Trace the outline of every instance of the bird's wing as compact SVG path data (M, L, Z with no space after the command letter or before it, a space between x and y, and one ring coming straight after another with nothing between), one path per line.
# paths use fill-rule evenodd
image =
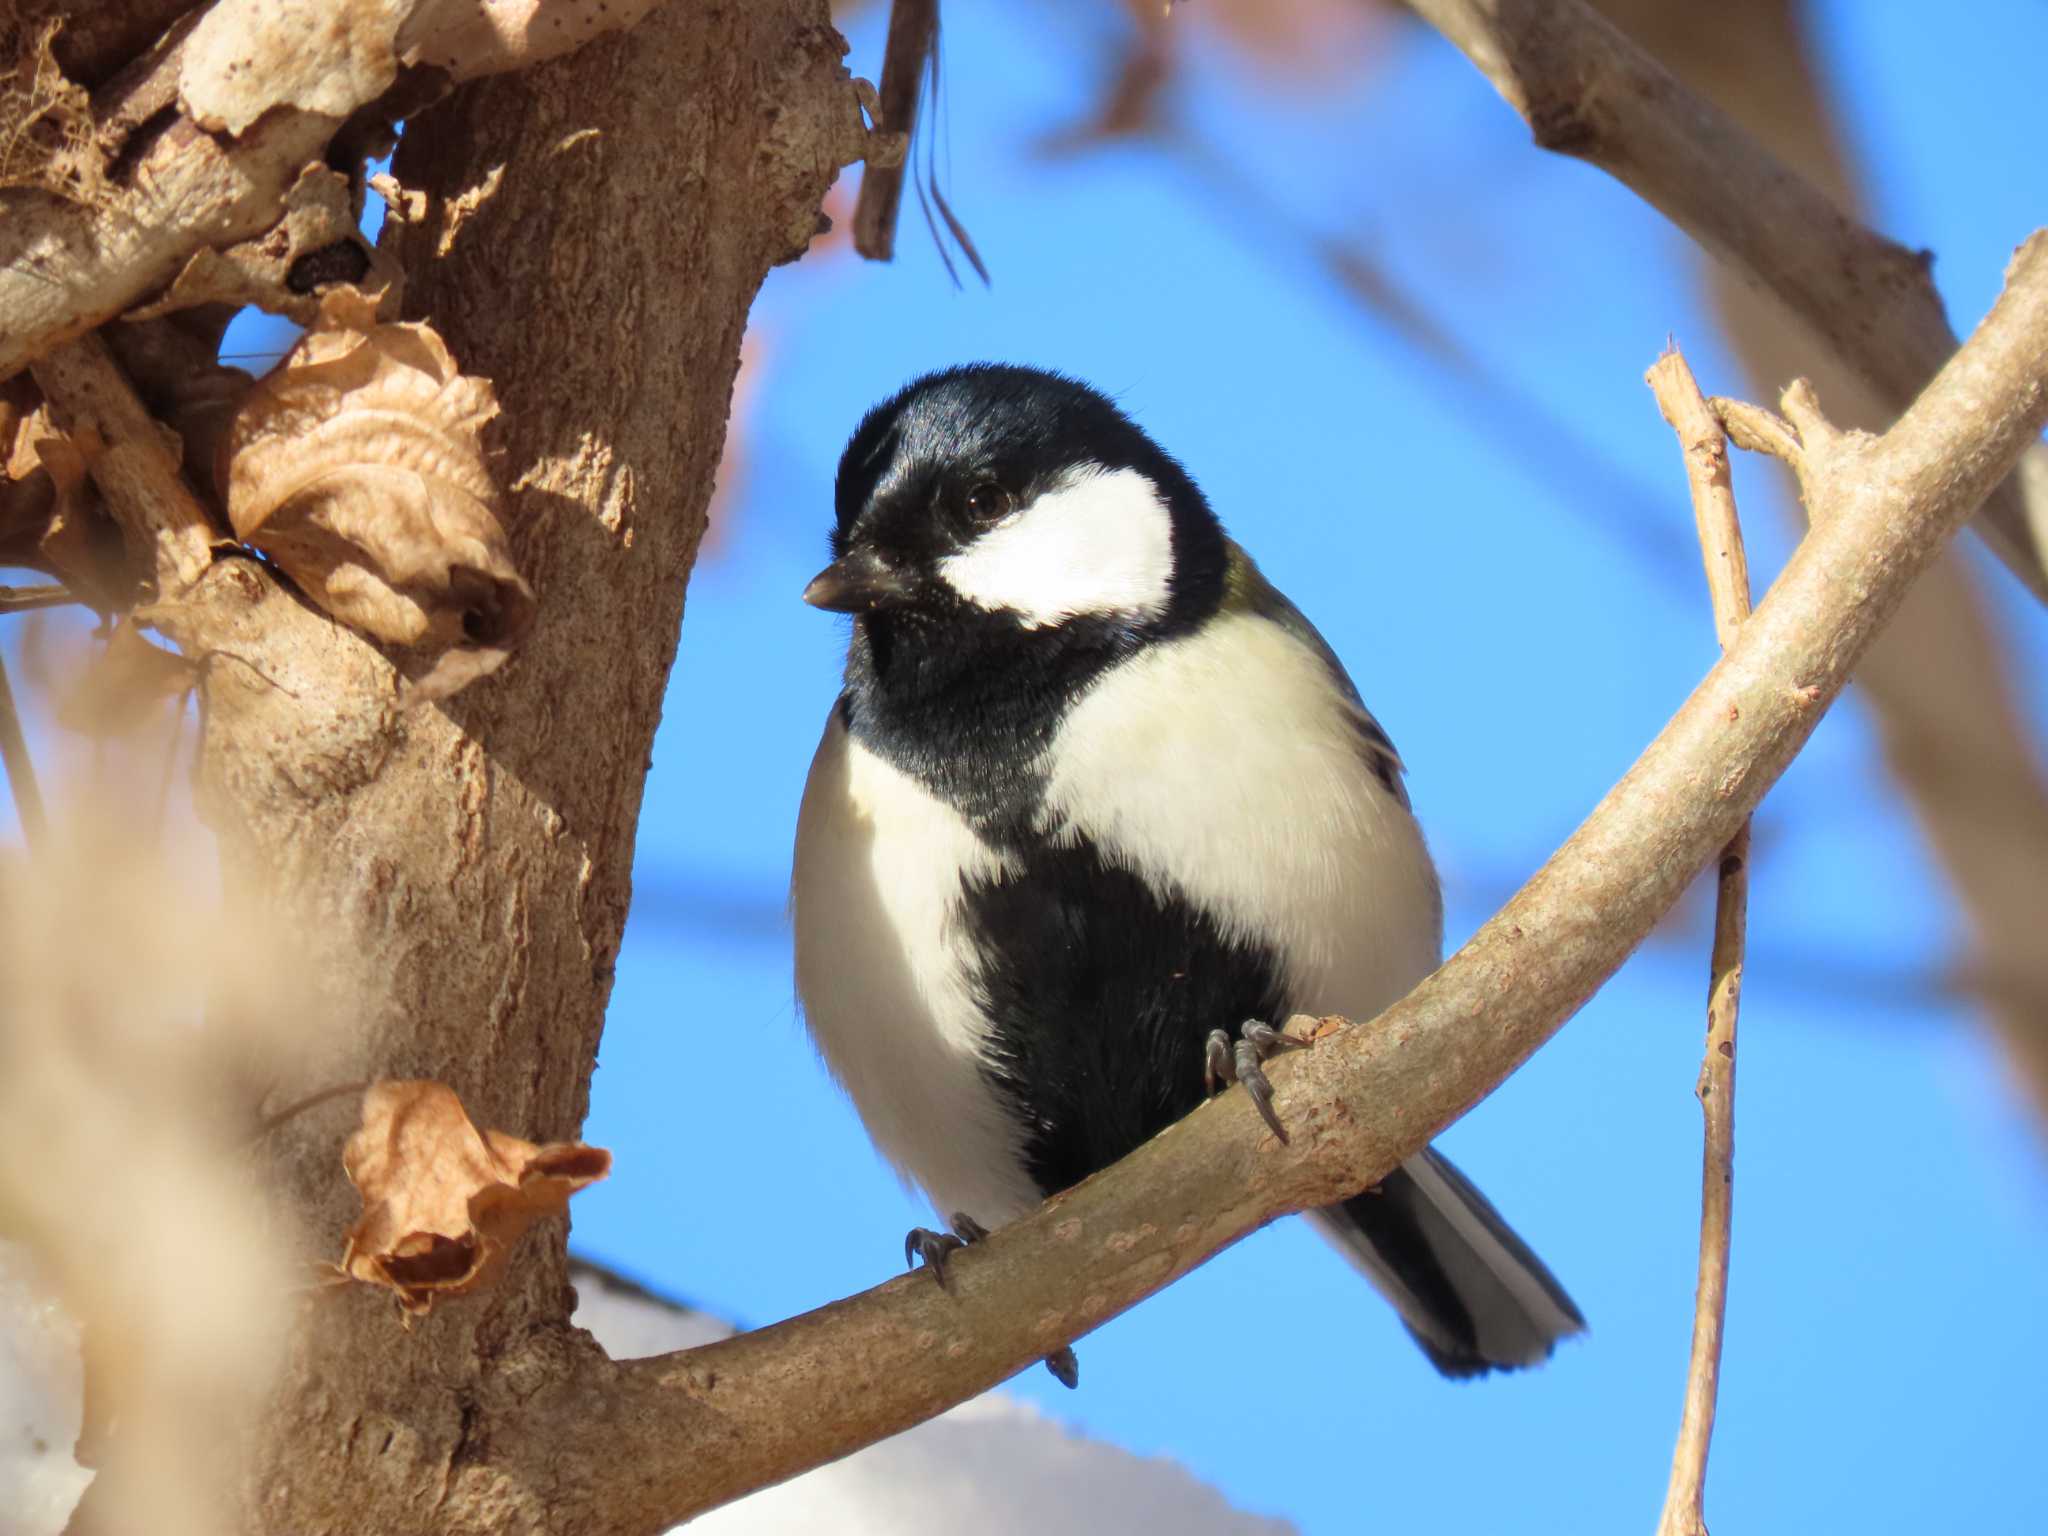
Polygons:
M1405 809L1410 803L1404 781L1405 767L1387 734L1365 706L1358 690L1331 646L1298 607L1265 578L1249 555L1232 541L1228 547L1224 609L1254 613L1280 626L1316 655L1327 668L1356 713L1355 726L1361 746L1374 773Z

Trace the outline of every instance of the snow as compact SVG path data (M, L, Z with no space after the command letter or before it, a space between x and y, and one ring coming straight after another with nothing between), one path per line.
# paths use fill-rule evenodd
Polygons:
M64 1312L24 1245L0 1239L0 1528L26 1536L58 1536L92 1476L71 1455L82 1420L83 1378L78 1327Z
M1174 1461L1145 1457L1074 1434L1023 1402L993 1392L868 1449L702 1516L687 1527L691 1536L774 1536L798 1532L835 1536L895 1536L917 1529L973 1531L978 1536L1041 1536L1050 1529L1082 1536L1124 1536L1133 1530L1166 1531L1181 1536L1285 1536L1290 1523L1244 1514ZM592 1267L578 1265L574 1275L580 1303L574 1317L617 1359L693 1346L732 1331L712 1319L639 1291Z
M769 1536L799 1532L830 1536L894 1536L919 1528L972 1531L978 1536L1039 1536L1051 1529L1082 1536L1120 1536L1132 1530L1168 1530L1179 1536L1286 1536L1292 1525L1243 1513L1171 1460L1147 1458L1072 1433L1028 1405L994 1392L852 1456L703 1516L688 1527L692 1536ZM8 1536L58 1536L91 1476L71 1457L83 1406L78 1332L21 1245L0 1240L0 1509ZM640 1289L598 1268L574 1264L579 1303L574 1317L617 1359L684 1349L730 1335L729 1325Z

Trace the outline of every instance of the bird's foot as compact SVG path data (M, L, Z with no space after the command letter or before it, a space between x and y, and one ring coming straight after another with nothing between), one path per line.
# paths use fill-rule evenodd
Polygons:
M943 1289L947 1287L946 1262L952 1253L987 1236L987 1229L965 1213L955 1212L951 1219L951 1231L939 1231L914 1226L905 1237L906 1266L914 1266L920 1262L930 1271Z
M953 1253L988 1236L988 1230L968 1214L957 1212L951 1217L951 1231L937 1231L921 1227L911 1228L905 1239L906 1265L914 1265L921 1261L943 1288L947 1288L946 1262ZM1062 1346L1044 1358L1046 1369L1069 1390L1078 1387L1078 1361L1071 1346Z
M1064 1386L1071 1390L1078 1387L1079 1374L1078 1360L1071 1346L1063 1346L1045 1357L1043 1363L1050 1374Z
M1290 1140L1272 1104L1273 1090L1261 1063L1284 1050L1306 1048L1311 1042L1254 1019L1243 1024L1234 1043L1227 1031L1218 1027L1209 1034L1206 1045L1205 1086L1210 1096L1232 1080L1243 1085L1268 1127L1283 1145Z

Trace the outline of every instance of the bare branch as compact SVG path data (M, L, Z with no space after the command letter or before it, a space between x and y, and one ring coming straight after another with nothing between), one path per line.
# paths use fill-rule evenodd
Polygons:
M62 584L38 584L24 587L0 586L0 614L25 612L82 602L81 598Z
M894 0L891 9L878 97L872 106L875 135L901 136L902 156L876 155L864 167L853 219L853 247L864 258L876 261L892 261L910 140L915 131L922 86L932 49L936 46L938 19L937 0Z
M2048 948L2040 942L2039 914L2048 907L2048 789L2033 736L2014 698L2013 666L1987 610L1982 579L1958 550L1925 575L1858 671L1858 702L1871 713L1883 763L1949 881L1971 929L1967 955L1954 967L1959 978L1998 979L1975 996L2043 1113L2048 1111ZM1855 214L1860 178L1840 132L1814 57L1808 9L1794 0L1747 0L1734 7L1672 6L1664 0L1594 0L1695 90L1730 112L1778 155ZM1895 414L1854 371L1838 363L1772 293L1752 286L1727 265L1706 261L1706 274L1729 341L1744 364L1752 394L1802 375L1812 380L1839 426L1882 430ZM2021 484L2033 487L2039 451L2022 459ZM1796 440L1791 453L1766 444L1759 449L1797 462ZM2030 488L2030 506L2048 505Z
M1725 655L1627 775L1543 869L1437 973L1368 1027L1343 1027L1274 1072L1291 1144L1270 1138L1238 1095L1215 1100L1122 1162L956 1257L946 1292L915 1274L785 1323L682 1354L616 1364L583 1356L545 1401L508 1399L489 1439L503 1472L546 1477L554 1495L600 1512L593 1518L649 1525L682 1518L840 1455L958 1403L1110 1318L1269 1220L1353 1194L1399 1163L1510 1073L1588 999L1737 830L1811 733L1911 584L2048 421L2048 233L2016 256L2006 292L1974 337L1885 438L1846 434L1807 465L1819 512L1816 527Z
M1716 1410L1725 1318L1732 1216L1736 1034L1744 960L1751 825L1746 820L1722 852L1718 873L1705 1050L1696 1088L1704 1119L1701 1232L1693 1336L1681 1423L1658 1536L1707 1536L1703 1514L1704 1486ZM1647 375L1663 415L1677 433L1686 466L1717 632L1724 654L1752 609L1745 548L1730 480L1726 437L1682 356L1674 348Z
M1727 445L1721 424L1702 395L1684 357L1674 348L1662 356L1646 375L1664 417L1677 434L1685 464L1718 639L1724 651L1733 643L1735 632L1751 611L1750 583L1746 555L1730 479Z
M38 782L4 663L0 659L0 766L4 766L24 837L31 850L48 845L48 824Z
M1903 410L1957 346L1927 269L1930 258L1882 238L1846 215L1825 193L1787 167L1718 108L1685 89L1660 64L1580 0L1406 0L1410 7L1460 48L1529 125L1539 146L1598 165L1647 200L1753 285L1773 293L1843 365L1863 378L1892 411ZM2037 596L2048 601L2048 459L2028 454L2022 481L1996 490L1974 525L1981 537Z
M62 347L34 364L34 374L57 424L75 440L94 444L85 454L88 471L125 534L132 556L153 574L160 596L176 597L200 578L211 563L214 544L233 542L213 528L207 511L180 476L178 458L99 337L86 335Z
M308 28L298 9L254 0L224 0L152 57L140 78L119 81L121 100L162 105L171 119L159 129L157 113L134 126L133 142L147 144L100 198L88 203L67 202L31 189L0 191L0 380L60 343L110 319L171 284L197 254L252 239L278 222L284 198L349 117L401 86L400 67L444 71L449 80L525 65L639 20L652 0L584 0L542 8L532 3L491 7L488 15L440 0L336 8L334 25ZM127 122L119 102L95 103L104 116Z
M1707 404L1731 441L1747 451L1776 457L1796 472L1801 464L1799 436L1788 421L1768 409L1745 402L1717 396Z

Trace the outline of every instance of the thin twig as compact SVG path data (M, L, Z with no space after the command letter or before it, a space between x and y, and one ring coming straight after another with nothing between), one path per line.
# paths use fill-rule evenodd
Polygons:
M1750 823L1746 819L1723 850L1719 865L1705 1049L1696 1087L1704 1122L1701 1228L1693 1337L1681 1423L1659 1527L1659 1536L1706 1536L1703 1508L1705 1479L1715 1417L1724 1333L1732 1217L1736 1032L1744 962ZM1664 417L1677 433L1685 463L1718 639L1725 653L1752 609L1747 561L1730 478L1727 441L1721 421L1702 396L1692 372L1674 346L1646 375Z
M1733 643L1735 632L1751 612L1750 584L1745 550L1730 478L1728 451L1722 423L1701 393L1681 353L1671 348L1646 374L1664 417L1677 433L1683 453L1718 640L1724 651ZM1808 430L1828 432L1823 420ZM1796 383L1787 393L1788 399L1803 387ZM1801 399L1812 399L1808 390Z
M1766 408L1742 401L1716 396L1707 403L1730 439L1745 451L1769 454L1796 468L1802 461L1801 445L1796 430L1783 418Z
M162 597L180 597L211 565L214 545L232 543L212 526L207 510L184 480L160 429L102 339L97 334L80 337L52 351L32 366L55 423L68 434L91 433L104 446L89 459L88 471L124 535L132 557L142 563Z
M864 170L853 218L853 241L856 251L867 260L892 261L904 179L908 169L908 142L915 129L920 94L937 29L937 0L895 0L890 13L879 93L879 112L874 127L877 132L904 135L905 154L896 164L868 164Z
M43 802L4 663L0 659L0 760L4 762L24 839L33 851L48 846L48 826Z
M306 1096L264 1118L251 1133L248 1139L251 1144L261 1140L298 1115L329 1101L351 1094L364 1092L370 1085L369 1080L356 1080L333 1085Z
M67 587L57 584L40 584L20 587L0 586L0 614L25 612L82 602L82 598Z
M174 782L186 715L194 690L189 686L180 697L174 714L171 734L166 750L156 798L153 825L153 835L158 846L162 847L167 819L168 803Z

